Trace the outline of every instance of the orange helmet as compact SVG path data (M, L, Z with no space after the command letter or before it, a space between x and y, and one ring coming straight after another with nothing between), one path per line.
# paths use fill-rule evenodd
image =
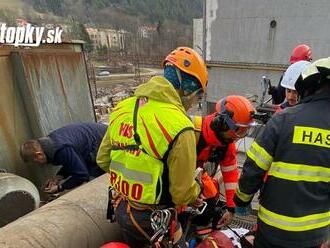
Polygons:
M237 138L241 138L247 135L249 128L255 125L253 117L255 110L251 102L246 98L242 96L236 95L231 95L224 98L217 102L216 106L216 110L223 118L224 116L224 121L228 127L230 132L231 136L235 136Z
M301 45L296 46L293 50L291 54L290 61L291 65L292 64L299 61L303 60L307 61L311 61L312 59L312 54L311 49L308 45L304 44L299 44Z
M168 55L167 56L163 62L163 66L165 66L167 62L170 62L181 70L195 77L200 83L203 90L205 92L208 81L208 74L205 62L204 61L198 53L194 50L188 47L179 47L174 50Z

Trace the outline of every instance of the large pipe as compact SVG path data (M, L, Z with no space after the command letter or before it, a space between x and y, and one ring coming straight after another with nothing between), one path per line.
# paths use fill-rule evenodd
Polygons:
M39 193L37 189L32 182L22 177L9 173L0 173L0 227L1 227L32 211L39 207L40 199Z
M13 222L0 229L0 247L11 248L31 247L34 248L70 248L99 247L106 242L113 240L119 240L120 233L117 225L109 223L106 219L107 195L107 174L100 177L70 192L48 204Z

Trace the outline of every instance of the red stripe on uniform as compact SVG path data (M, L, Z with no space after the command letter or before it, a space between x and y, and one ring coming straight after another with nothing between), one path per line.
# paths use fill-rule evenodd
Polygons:
M147 138L149 142L150 147L155 155L158 159L161 159L161 157L156 148L151 136L149 131L145 124L144 120L141 117L142 121L142 122L146 132Z
M172 141L172 138L171 137L165 128L158 119L154 113L154 116L158 125L160 128L163 134L169 143L173 142Z
M130 112L124 112L122 113L121 113L111 121L110 126L111 126L116 119L121 116Z
M112 109L112 113L121 109L123 107L121 106L117 106L113 108Z

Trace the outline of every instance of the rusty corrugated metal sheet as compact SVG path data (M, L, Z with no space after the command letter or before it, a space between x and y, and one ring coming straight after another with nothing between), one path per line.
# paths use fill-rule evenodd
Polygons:
M52 47L46 46L30 49L18 49L14 47L0 47L0 102L1 106L0 117L0 167L8 171L32 180L38 187L54 171L50 167L46 166L39 167L28 165L22 162L19 156L19 147L25 140L47 134L50 131L70 123L81 121L85 121L94 122L95 118L85 64L84 55L81 51L81 44L65 44Z
M11 64L8 56L0 56L0 73L1 77L0 84L0 104L1 108L0 115L0 168L17 173L17 174L24 175L27 177L31 176L27 167L22 165L22 163L18 155L18 150L21 143L26 139L32 135L24 109L22 100L16 86L13 81Z
M94 115L84 60L82 53L38 53L22 52L12 54L14 67L17 74L17 81L23 94L23 98L28 113L30 124L35 127L32 131L35 136L45 135L50 131L69 123L81 121L94 121Z

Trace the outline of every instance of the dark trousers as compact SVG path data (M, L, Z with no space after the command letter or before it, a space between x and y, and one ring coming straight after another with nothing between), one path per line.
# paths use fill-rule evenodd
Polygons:
M121 201L121 202L115 211L115 217L118 224L120 224L122 237L127 244L132 248L142 248L151 246L150 242L137 228L133 223L130 217L129 213L127 213L127 201ZM138 224L143 230L145 232L151 237L153 236L154 232L151 226L150 216L152 212L151 210L140 211L132 208L130 210L135 220ZM173 247L178 248L183 248L187 247L183 235L181 237ZM179 228L180 226L178 223L177 227Z
M121 232L124 240L131 248L141 248L150 246L150 242L142 235L140 231L136 228L127 212L127 201L121 201L121 202L115 211L116 222L117 221L121 228ZM139 211L132 208L131 209L132 214L136 221L140 226L150 237L154 234L151 226L150 217L151 211Z
M100 176L104 174L106 172L100 168L96 163L96 162L92 164L95 166L90 167L89 170L90 180L91 180Z
M254 242L254 248L299 248L297 247L290 247L274 245L270 243L265 238L258 230L256 233L256 234ZM321 246L320 244L319 246L307 247L303 247L306 248L320 248Z

